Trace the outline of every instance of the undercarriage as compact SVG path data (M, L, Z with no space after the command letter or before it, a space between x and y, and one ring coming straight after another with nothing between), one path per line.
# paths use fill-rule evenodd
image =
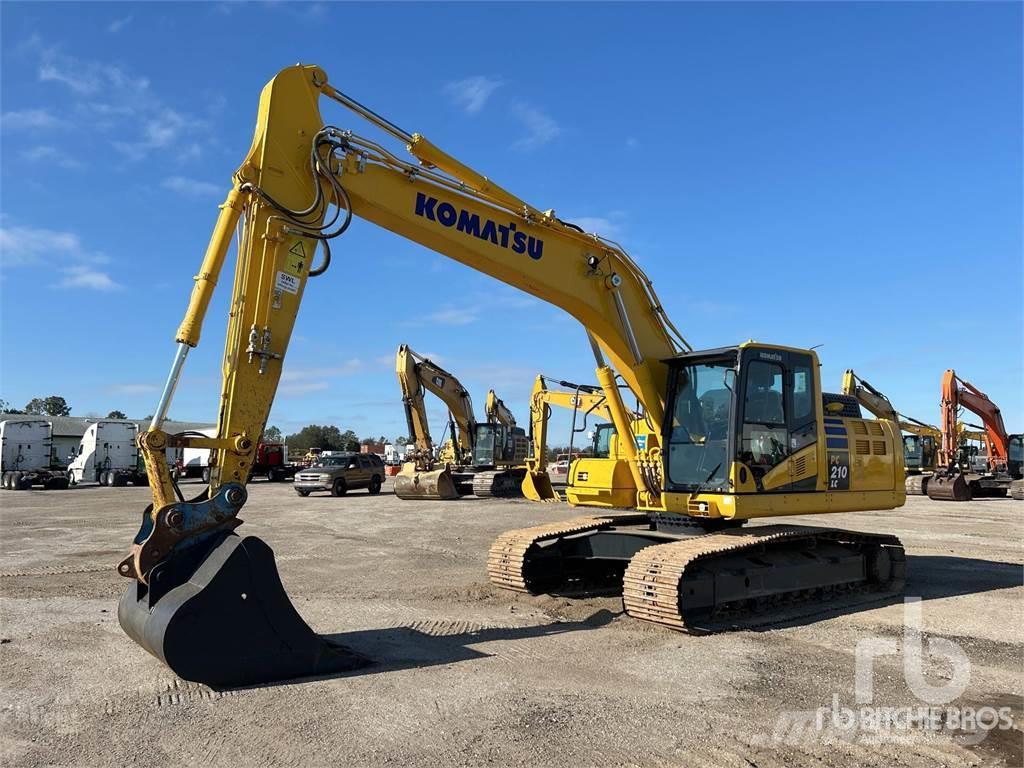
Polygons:
M897 537L804 526L768 525L742 529L735 523L702 525L682 516L630 514L572 518L564 522L507 532L496 541L489 552L488 567L491 582L502 588L533 594L601 591L622 594L625 612L636 618L698 633L780 621L898 595L905 582L905 554Z

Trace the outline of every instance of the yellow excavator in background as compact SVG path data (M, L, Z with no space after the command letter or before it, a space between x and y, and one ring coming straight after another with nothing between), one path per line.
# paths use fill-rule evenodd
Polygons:
M856 398L859 403L877 418L890 420L898 424L901 432L910 433L902 437L906 477L905 484L907 495L926 495L928 484L937 467L938 451L941 441L941 429L897 412L888 397L877 390L866 381L857 376L852 369L847 369L844 375L841 392Z
M453 499L471 492L471 477L465 473L454 472L453 467L472 463L474 433L476 425L471 396L455 376L427 358L414 352L408 345L402 344L396 354L396 367L409 433L415 447L411 454L407 454L401 470L395 479L394 493L401 499ZM450 439L441 447L437 455L430 433L424 397L425 391L430 391L446 405L448 411Z
M581 322L594 352L597 378L619 436L633 432L618 380L636 397L654 431L643 441L619 440L636 489L634 510L583 516L502 534L488 552L487 569L493 584L536 594L582 581L621 586L625 610L631 617L700 632L782 619L889 597L901 592L906 574L903 548L895 536L796 525L742 525L761 518L895 508L905 502L903 455L897 426L886 420L863 419L856 399L822 391L815 351L750 341L715 349L694 351L672 325L648 277L620 246L526 203L423 138L402 129L336 89L320 67L297 65L281 70L262 91L253 143L223 204L180 328L174 360L151 424L138 438L150 478L152 501L119 572L130 581L117 612L125 632L184 679L216 685L243 685L349 669L366 661L311 631L292 606L279 580L272 551L260 538L236 536L258 439L264 430L306 283L329 269L332 243L357 216L561 308ZM165 433L163 426L189 351L199 343L201 327L236 228L240 242L226 337L217 435ZM217 453L207 490L189 501L180 496L165 461L167 446L206 447ZM411 162L377 142L322 122L321 97L340 103L406 146Z
M515 497L521 495L529 444L525 431L516 425L516 421L510 410L491 388L488 392L485 407L486 421L477 424L475 430L472 463L472 491L478 498L497 497Z
M522 486L523 494L528 500L561 502L561 497L552 486L547 467L547 442L548 422L554 406L573 410L573 432L587 430L587 419L593 415L606 421L602 426L611 427L607 422L611 417L602 390L597 386L576 384L560 380L556 384L567 389L562 390L548 389L546 377L538 375L535 380L530 399L530 438L531 442L530 457L527 461L527 469ZM635 500L635 488L632 488L626 501L627 506ZM582 429L577 431L576 424L577 413L582 413Z

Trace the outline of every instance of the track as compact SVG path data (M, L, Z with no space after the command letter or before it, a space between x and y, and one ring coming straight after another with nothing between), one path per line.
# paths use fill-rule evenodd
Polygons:
M472 483L473 494L479 498L488 498L492 497L509 498L523 497L522 485L525 474L525 469L521 468L502 470L488 470L479 472L474 475Z
M904 549L895 536L781 525L705 535L643 549L630 561L623 578L623 601L626 612L633 617L690 632L708 632L753 623L769 623L898 594L904 587L906 570Z
M544 586L531 570L531 563L528 559L541 544L571 534L581 533L616 524L633 524L647 521L647 515L639 512L620 515L582 516L555 523L508 531L499 536L489 550L487 566L490 581L501 588L535 594L541 593Z

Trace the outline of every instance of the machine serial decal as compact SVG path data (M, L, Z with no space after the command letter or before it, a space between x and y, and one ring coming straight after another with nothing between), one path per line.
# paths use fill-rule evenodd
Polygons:
M438 199L419 192L416 197L415 214L449 228L453 227L459 231L503 248L509 249L518 254L526 253L531 259L538 260L542 258L544 241L517 230L516 222L503 225L489 219L483 219L477 214L456 207L446 202L439 203Z
M849 454L846 452L828 452L828 491L843 490L849 490L850 473L849 460Z

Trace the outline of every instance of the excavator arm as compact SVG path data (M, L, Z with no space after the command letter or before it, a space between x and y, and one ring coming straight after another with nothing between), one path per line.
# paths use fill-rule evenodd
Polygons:
M456 424L456 434L452 436L453 441L457 441L461 461L466 461L472 455L473 437L476 423L471 396L454 375L429 359L413 351L406 345L401 345L396 356L396 365L410 428L426 434L429 440L429 432L423 395L424 391L429 391L444 403Z
M940 469L927 489L929 497L936 500L969 501L975 496L994 493L1005 494L1007 485L1012 488L1008 474L1010 441L1000 410L990 398L969 382L958 377L954 370L948 368L943 375L941 389L941 446L939 454ZM981 438L986 445L988 473L973 471L971 467L960 467L960 450L962 442L973 437ZM984 426L984 433L971 433L959 419L962 409L969 410L980 417Z
M485 416L488 423L495 424L500 424L508 427L512 427L516 426L516 421L511 411L505 404L502 399L498 397L492 388L488 392L485 407Z
M949 466L956 461L959 448L959 441L957 425L960 408L965 408L980 417L984 426L990 464L1006 464L1009 450L1009 436L1004 424L1000 409L982 392L969 382L958 377L953 369L949 369L943 374L941 407L942 435L942 445L941 462Z
M842 386L843 394L855 397L861 405L873 414L876 418L899 422L899 416L895 408L886 396L877 390L864 380L858 377L852 369L847 369L844 375Z
M531 456L527 461L527 470L522 487L524 497L536 501L561 501L560 495L552 488L547 469L547 429L552 407L560 407L583 412L584 423L589 415L593 414L606 420L611 418L605 397L600 387L575 384L563 380L556 383L566 390L548 389L546 378L539 374L535 380L530 399L530 422Z

